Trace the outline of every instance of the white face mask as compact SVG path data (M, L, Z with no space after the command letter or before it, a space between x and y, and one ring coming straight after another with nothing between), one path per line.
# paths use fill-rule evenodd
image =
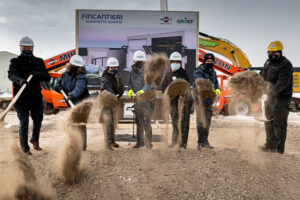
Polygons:
M171 67L172 71L177 71L180 67L181 66L180 63L171 63Z

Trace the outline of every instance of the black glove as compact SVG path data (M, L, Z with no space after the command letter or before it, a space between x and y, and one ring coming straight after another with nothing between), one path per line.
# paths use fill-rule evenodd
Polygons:
M41 72L34 71L30 72L31 76L32 74L34 79L39 78L42 73Z
M68 100L72 101L74 98L74 97L70 92L68 95Z
M22 86L24 85L22 84L28 84L27 80L23 79L20 81L19 80L19 85Z
M57 85L55 88L57 92L61 93L61 89L62 91L63 89L61 85Z

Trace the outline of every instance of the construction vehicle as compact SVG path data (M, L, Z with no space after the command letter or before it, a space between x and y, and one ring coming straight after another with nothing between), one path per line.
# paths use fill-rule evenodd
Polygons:
M218 101L214 104L214 108L217 112L227 114L228 112L231 95L230 87L227 87L228 76L232 76L236 73L247 70L260 70L263 68L251 68L251 65L245 53L235 45L229 41L225 39L218 38L201 32L199 32L199 36L198 40L199 46L199 61L203 63L203 55L208 52L203 50L203 49L217 53L223 56L232 62L231 64L217 57L214 66L215 69L227 75L217 75L222 93L221 94ZM259 108L255 105L251 105L250 101L244 98L236 99L237 102L234 103L235 106L230 108L230 113L238 114L242 115L246 115L250 114L253 110L255 111ZM300 111L300 68L294 68L293 80L294 84L293 88L294 94L292 100L291 107L290 107L292 111Z
M57 73L62 69L63 69L70 59L76 53L75 49L74 49L44 60L44 61L47 71L48 71L51 78L49 83L45 82L42 82L42 84L43 88L41 92L43 96L44 112L46 114L55 114L60 110L64 109L63 110L68 108L68 106L62 94L57 92L53 90L54 85L55 85L57 80L61 77L62 73Z

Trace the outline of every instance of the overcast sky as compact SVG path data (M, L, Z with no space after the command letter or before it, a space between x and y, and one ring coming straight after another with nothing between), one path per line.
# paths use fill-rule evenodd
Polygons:
M253 66L262 66L267 57L266 53L268 44L273 40L280 40L284 46L284 55L296 66L300 67L300 53L299 49L300 43L300 0L168 0L169 10L200 11L199 31L212 35L228 39L239 47L245 52ZM142 10L160 10L160 0L0 0L0 51L8 51L14 53L19 54L19 49L18 44L21 37L28 36L32 38L35 43L35 55L45 59L68 50L75 48L75 9L119 9Z

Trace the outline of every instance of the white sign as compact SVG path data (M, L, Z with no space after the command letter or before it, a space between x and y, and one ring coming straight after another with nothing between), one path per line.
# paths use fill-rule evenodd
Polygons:
M135 115L134 114L132 111L134 110L134 103L126 103L124 104L124 108L123 117L126 118L134 118Z

